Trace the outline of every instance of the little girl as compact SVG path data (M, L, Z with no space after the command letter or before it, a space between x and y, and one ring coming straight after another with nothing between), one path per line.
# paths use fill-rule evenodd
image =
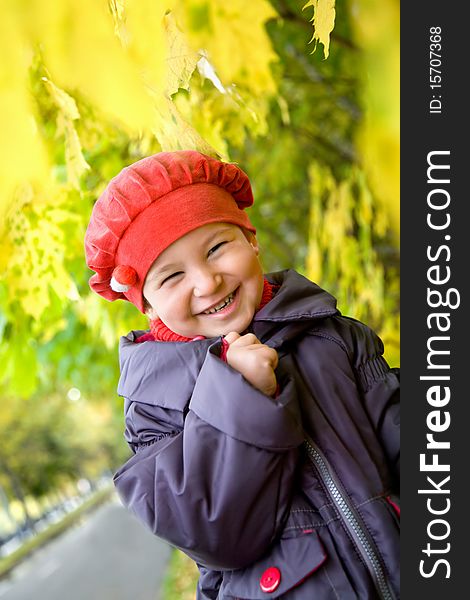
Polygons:
M255 231L244 210L254 202L248 176L236 166L192 151L157 153L126 168L113 179L95 204L85 238L87 264L95 273L90 280L91 288L108 300L127 299L150 318L150 331L134 331L121 339L119 394L125 398L126 438L135 455L115 473L115 485L123 503L157 535L194 558L201 572L196 597L202 599L392 599L399 598L399 426L397 369L390 369L383 357L383 343L366 325L338 313L334 297L291 269L263 275Z

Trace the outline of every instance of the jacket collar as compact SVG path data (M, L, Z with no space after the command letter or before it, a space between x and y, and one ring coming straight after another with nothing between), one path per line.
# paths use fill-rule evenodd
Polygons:
M271 283L280 287L271 301L255 314L253 321L275 321L308 320L320 318L337 314L336 300L333 296L294 270L290 269L268 274L266 277Z
M336 299L330 294L294 270L290 269L266 275L267 279L272 283L280 286L273 299L255 315L251 327L254 334L264 343L276 348L297 336L312 326L312 321L339 314L336 305Z

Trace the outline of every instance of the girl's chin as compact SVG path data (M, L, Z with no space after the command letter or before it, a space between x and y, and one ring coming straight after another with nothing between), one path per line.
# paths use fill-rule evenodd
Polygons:
M206 337L213 337L221 335L226 335L231 332L236 332L240 334L240 335L247 329L251 322L251 319L233 319L232 321L225 323L221 323L216 325L212 328L210 328L210 332L208 327Z
M186 337L194 337L202 335L207 338L214 337L227 334L234 331L241 334L248 328L253 318L254 314L247 314L246 306L245 309L234 314L225 315L225 319L222 314L217 315L205 315L200 319L199 323L196 323L184 333L180 334ZM242 312L245 314L240 314Z

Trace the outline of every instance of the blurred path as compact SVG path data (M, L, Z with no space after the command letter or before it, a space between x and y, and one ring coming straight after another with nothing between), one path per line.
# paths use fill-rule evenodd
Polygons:
M0 600L106 600L163 600L158 591L171 550L169 546L152 535L120 504L118 498L113 495L113 501L102 505L60 537L50 542L17 567L8 578L0 581Z

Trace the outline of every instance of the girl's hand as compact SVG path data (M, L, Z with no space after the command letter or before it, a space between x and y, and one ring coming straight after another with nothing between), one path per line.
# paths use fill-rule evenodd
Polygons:
M256 388L268 396L272 396L276 392L277 386L277 382L274 370L277 366L278 362L278 356L276 350L260 342L255 335L250 333L241 336L236 332L230 332L224 337L229 346L226 356L227 362L230 366L239 372Z

